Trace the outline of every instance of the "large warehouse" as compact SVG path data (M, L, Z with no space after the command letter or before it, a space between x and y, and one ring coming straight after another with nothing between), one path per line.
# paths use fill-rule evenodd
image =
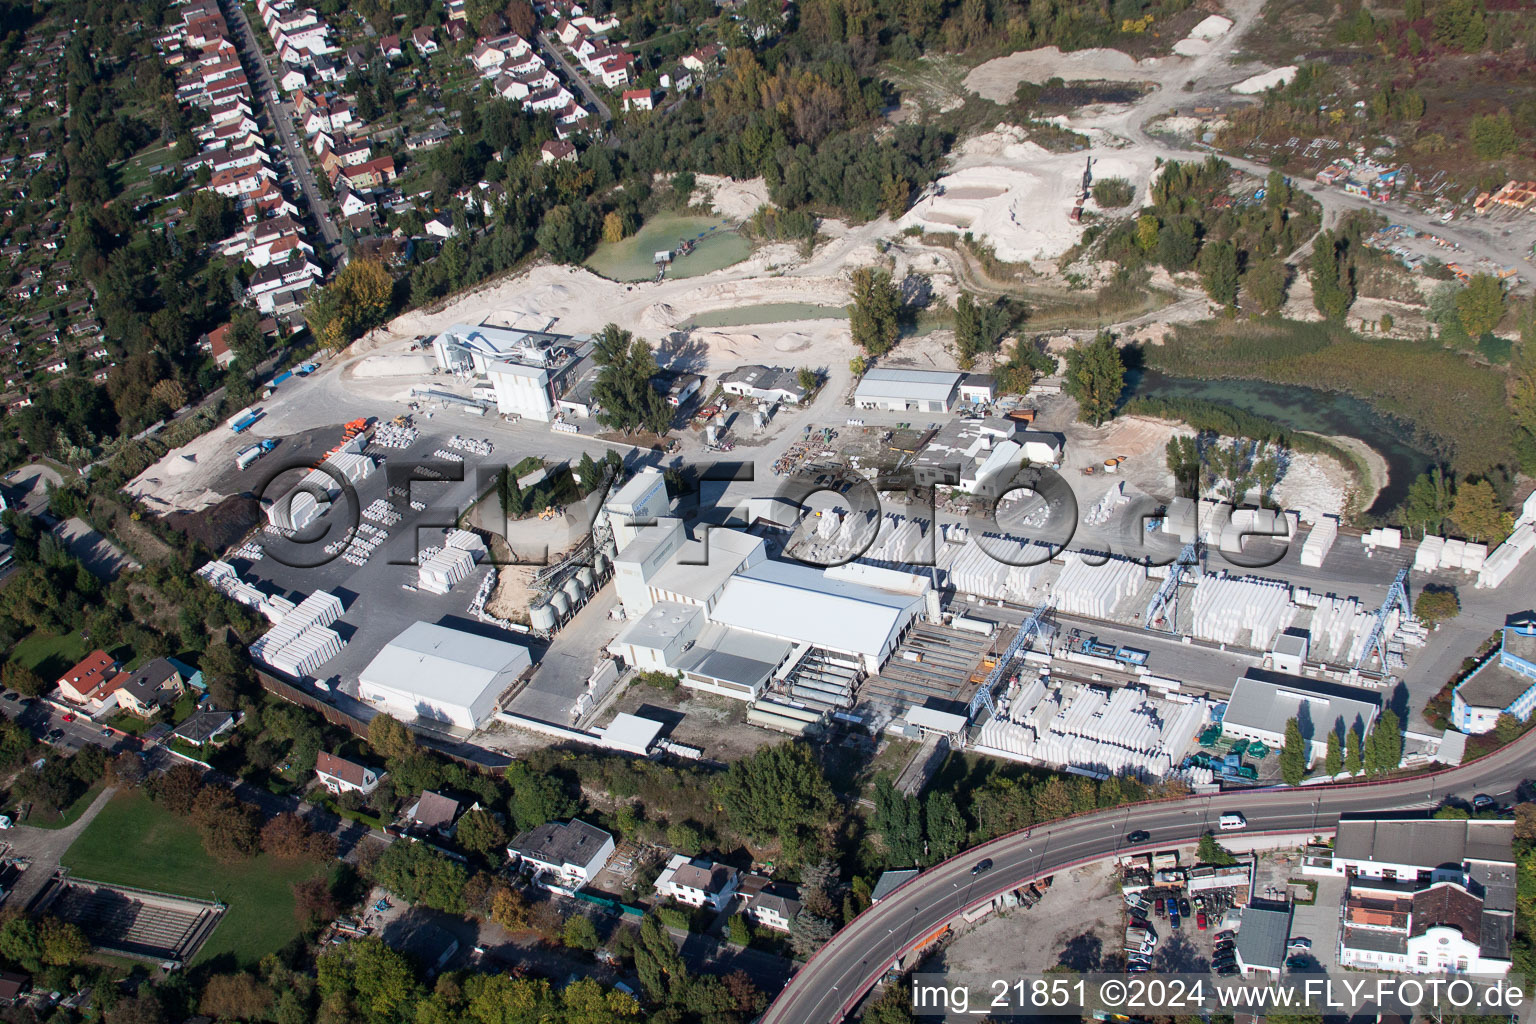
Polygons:
M948 412L953 408L962 377L961 373L907 369L878 368L868 371L860 381L853 396L855 408L903 412Z
M495 711L498 698L531 667L531 657L526 647L424 622L417 622L398 635L368 665L359 676L359 698L407 723L419 719L473 731L482 725Z
M1275 749L1283 745L1286 727L1290 719L1296 718L1314 761L1325 757L1328 733L1334 730L1342 739L1347 728L1364 736L1373 727L1381 711L1381 696L1370 690L1255 668L1250 668L1234 686L1223 721L1223 738L1257 740Z

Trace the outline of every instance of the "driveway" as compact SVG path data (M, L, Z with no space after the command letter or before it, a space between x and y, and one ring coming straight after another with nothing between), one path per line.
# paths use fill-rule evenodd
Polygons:
M539 32L537 38L540 49L557 62L565 75L581 94L589 106L593 107L605 125L612 121L611 109L602 101L583 75L568 61L555 42L544 32Z
M8 857L29 859L31 864L5 899L13 907L24 908L35 898L59 867L60 858L101 811L116 792L115 787L108 786L102 790L83 814L72 824L60 829L46 829L25 825L18 825L4 833L4 842L9 844Z

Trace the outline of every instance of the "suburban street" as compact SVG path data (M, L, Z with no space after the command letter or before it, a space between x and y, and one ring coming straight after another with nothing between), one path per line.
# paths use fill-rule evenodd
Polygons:
M588 106L594 109L605 125L612 121L612 114L610 109L590 86L580 71L569 62L559 48L557 42L552 39L547 32L540 31L536 36L540 49L558 63L567 80L577 88Z
M1247 835L1264 832L1305 836L1332 831L1343 814L1432 808L1451 795L1467 798L1480 792L1498 796L1510 793L1530 773L1536 751L1536 732L1487 757L1455 769L1399 781L1202 796L1100 812L1013 834L974 848L921 874L844 928L799 971L766 1012L762 1024L830 1024L844 1019L887 968L908 948L965 910L1030 881L1078 864L1111 856L1126 849L1125 834L1138 828L1152 833L1148 843L1160 847L1198 840L1224 813L1241 812L1247 819ZM984 858L991 858L992 868L978 874L972 870Z
M265 108L269 120L277 131L293 176L297 179L322 240L328 257L333 264L344 255L342 236L335 224L328 204L319 190L309 158L293 127L288 104L272 98L279 94L257 37L240 4L226 1L221 3L228 22L237 35L242 60L256 90L255 102L259 108Z

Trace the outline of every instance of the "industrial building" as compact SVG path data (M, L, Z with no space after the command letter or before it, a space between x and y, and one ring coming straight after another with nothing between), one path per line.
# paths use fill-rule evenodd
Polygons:
M464 377L483 378L492 386L497 410L504 415L514 415L542 421L552 420L558 398L583 374L576 371L591 348L591 340L547 332L502 328L489 325L474 326L455 324L436 337L431 345L440 369Z
M1494 729L1501 715L1508 714L1521 721L1527 721L1536 707L1536 617L1525 614L1508 622L1503 630L1499 651L1453 690L1452 723L1456 729L1469 734L1485 733Z
M471 731L481 726L496 711L498 698L532 666L529 651L522 646L424 622L417 622L398 635L364 668L359 677L359 698L408 723L419 719Z
M886 368L874 368L865 374L855 389L853 403L855 408L901 412L921 412L938 413L951 411L957 399L962 374L955 372Z
M1222 738L1256 740L1272 748L1283 747L1287 722L1297 719L1303 737L1308 743L1310 761L1325 757L1328 732L1335 732L1344 741L1346 730L1353 730L1363 737L1373 727L1382 710L1381 696L1370 690L1253 668L1235 683L1223 721Z
M1010 474L1024 459L1024 449L1013 439L1017 431L1016 421L998 417L977 419L957 419L944 424L928 442L913 462L914 482L921 486L938 485L955 487L972 494L996 477Z
M645 469L634 475L605 501L603 511L613 532L618 551L622 551L634 538L636 529L670 514L670 505L663 473L654 469Z
M770 403L781 402L798 405L806 398L806 390L799 385L798 372L781 367L772 367L753 364L738 367L721 375L719 379L720 386L726 393Z
M1270 901L1256 901L1241 909L1241 921L1235 943L1235 958L1243 978L1279 979L1288 950L1291 922L1291 909L1289 904Z

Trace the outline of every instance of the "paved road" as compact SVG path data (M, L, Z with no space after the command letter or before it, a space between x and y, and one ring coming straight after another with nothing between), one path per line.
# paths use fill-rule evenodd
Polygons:
M293 127L286 104L272 101L277 88L258 40L240 3L224 0L221 5L228 22L234 29L236 42L251 79L258 109L265 108L269 120L277 131L294 178L298 181L329 257L334 264L345 252L341 234L335 223L329 206L318 188L308 156Z
M545 32L539 32L537 38L540 49L558 63L568 80L575 86L585 99L588 106L594 109L605 125L612 121L611 110L591 87L581 72L567 60L555 41Z
M31 862L13 889L5 898L11 909L25 908L39 893L58 868L61 857L110 800L117 790L110 785L102 790L76 821L60 829L47 829L21 824L4 833L4 841L8 844L7 857L26 857Z
M1100 812L1007 836L971 850L922 874L838 933L792 980L767 1011L762 1024L832 1024L840 1022L903 951L967 908L1038 877L1063 870L1074 863L1111 856L1125 847L1124 834L1137 828L1149 831L1156 846L1193 841L1212 828L1223 813L1241 811L1251 831L1302 833L1331 830L1343 814L1429 808L1451 795L1506 794L1531 772L1536 741L1536 732L1480 761L1440 773L1395 782L1227 794ZM994 861L991 869L977 876L971 870L984 857Z

